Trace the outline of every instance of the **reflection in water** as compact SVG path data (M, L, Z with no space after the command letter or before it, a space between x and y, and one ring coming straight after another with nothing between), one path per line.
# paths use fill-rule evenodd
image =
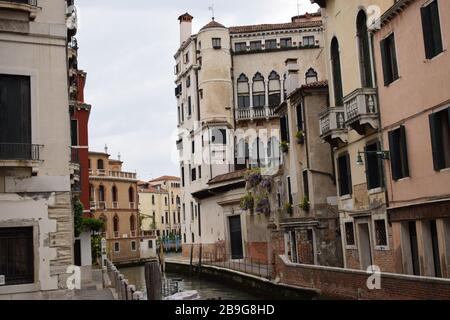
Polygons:
M238 289L233 288L224 284L202 279L192 278L187 277L174 274L166 274L167 279L178 279L183 278L184 291L196 290L199 294L202 300L210 299L233 300L257 300L257 297L251 295ZM145 269L142 265L141 267L136 267L120 269L120 272L128 279L130 284L136 285L136 289L139 291L145 292Z

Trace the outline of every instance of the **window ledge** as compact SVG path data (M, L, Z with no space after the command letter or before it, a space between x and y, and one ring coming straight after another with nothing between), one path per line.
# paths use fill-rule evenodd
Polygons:
M404 177L406 178L402 178L393 182L398 183L405 181L407 181L411 180L411 177Z
M446 168L439 171L441 173L446 172L450 172L450 168Z
M389 246L375 246L375 250L378 251L388 251L390 250Z
M357 246L355 245L351 245L353 246L345 246L345 249L348 250L357 250Z
M19 3L7 1L0 1L0 8L3 9L7 9L11 10L28 12L29 14L29 18L32 22L33 21L35 20L38 9L39 8L35 5L27 4L23 3Z
M377 188L369 190L368 191L369 195L372 195L382 193L384 192L384 189L380 187L381 188Z
M340 199L342 201L344 201L352 199L352 195L343 195L345 196L341 196Z
M12 168L16 167L17 168L38 168L42 162L41 160L0 160L0 167L5 167Z
M447 52L447 49L444 49L444 50L435 56L429 59L425 59L424 62L425 63L429 63L433 62L433 61L438 59L442 56Z

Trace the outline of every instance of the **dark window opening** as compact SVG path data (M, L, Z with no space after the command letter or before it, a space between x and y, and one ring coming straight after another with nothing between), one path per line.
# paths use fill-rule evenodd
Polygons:
M212 45L214 49L221 49L222 45L221 47L221 38L213 38L212 41Z
M386 225L386 221L384 220L375 220L374 223L375 223L375 227L376 239L377 246L387 246L387 240Z
M353 222L349 222L345 223L345 228L346 242L347 246L354 246L355 244L355 239L354 226Z
M398 68L397 61L396 52L395 39L394 32L385 39L380 42L381 49L382 61L384 78L384 82L385 86L387 86L399 78Z
M391 159L392 177L396 181L410 176L409 172L408 153L405 127L401 126L400 128L393 131L389 132L389 136L390 152Z
M365 11L361 10L358 15L357 20L357 32L359 51L359 56L361 75L361 81L363 87L373 87L372 76L372 66L371 62L370 55L369 35L367 25L367 17Z
M331 55L332 71L334 91L335 103L336 106L343 106L343 90L341 70L340 53L339 44L337 38L334 37L331 43Z
M76 120L71 120L71 145L73 146L77 146L79 145L78 136L78 121Z
M345 155L339 157L338 160L338 170L339 188L340 196L351 195L352 193L352 180L351 175L350 158L349 154L345 154Z
M250 50L253 51L261 50L262 48L262 42L260 41L254 41L250 42Z
M434 269L435 273L435 277L442 277L442 269L440 259L441 259L439 247L439 243L437 227L436 220L431 220L430 223L430 230L432 243L433 253Z
M429 4L421 9L422 22L424 41L426 56L427 59L431 59L441 53L443 50L442 38L439 13L438 2L439 1L435 0Z
M430 121L430 125L432 145L434 168L437 171L444 170L442 169L450 168L450 108L434 113L429 116Z
M242 42L240 43L236 43L235 46L235 52L243 52L247 50L247 46L246 42Z
M382 158L374 152L380 151L380 144L381 143L377 142L366 146L365 150L367 152L366 157L366 174L367 180L368 190L379 188L383 186L383 174L382 170L383 167Z
M265 43L265 49L276 49L277 47L277 40L273 39L274 40L266 40Z

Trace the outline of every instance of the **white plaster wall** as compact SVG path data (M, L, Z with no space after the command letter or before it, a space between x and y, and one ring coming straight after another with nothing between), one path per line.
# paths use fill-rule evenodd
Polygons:
M84 232L80 234L81 250L81 261L82 267L91 266L92 264L92 260L91 239L91 233L89 232Z

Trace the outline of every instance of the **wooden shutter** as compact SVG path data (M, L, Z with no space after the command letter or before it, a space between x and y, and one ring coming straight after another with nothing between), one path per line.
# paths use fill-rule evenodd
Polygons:
M388 65L388 55L386 45L386 39L385 39L380 42L381 53L382 61L383 72L384 78L384 85L387 86L391 81L391 76L390 69Z
M399 130L400 130L400 144L402 160L401 162L402 164L402 178L408 177L410 176L409 167L408 151L407 144L406 130L405 126L401 126Z
M396 50L395 38L394 33L389 36L389 43L390 55L391 63L392 77L392 81L393 81L399 78L398 71L397 59Z
M431 134L432 150L433 156L434 170L439 171L445 167L445 160L444 155L442 151L442 130L441 125L439 122L439 118L440 118L438 113L434 113L429 116Z
M303 129L303 121L302 108L301 104L298 104L296 108L297 123L298 131L302 131Z
M439 13L438 2L439 1L435 0L429 5L430 13L430 21L432 22L431 29L432 27L433 47L434 51L434 55L436 55L442 52L443 50L442 39Z
M424 41L426 57L428 59L432 58L434 54L433 43L433 36L431 18L429 5L421 8L422 25Z
M401 173L400 165L401 167L400 153L399 148L400 150L400 147L397 143L397 135L398 133L396 129L395 131L393 131L389 132L389 144L391 159L391 163L392 177L394 181L399 180L401 176L400 171Z

